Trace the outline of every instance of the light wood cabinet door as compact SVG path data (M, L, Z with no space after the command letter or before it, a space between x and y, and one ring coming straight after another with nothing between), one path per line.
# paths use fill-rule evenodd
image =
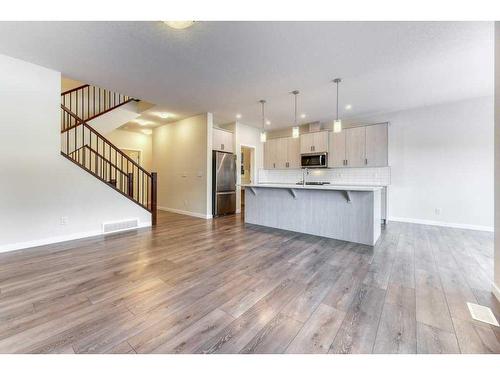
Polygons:
M337 133L331 132L330 150L329 154L328 167L344 167L346 159L346 131L341 131L343 132Z
M329 132L327 131L322 131L320 132L312 133L313 135L313 152L328 152L329 146L328 148L329 142L328 136Z
M272 142L272 140L268 140L268 141L264 143L264 169L273 169L274 157L274 148Z
M292 138L287 138L287 163L286 168L291 169L299 169L301 165L300 148L300 142L299 138L295 138L291 137Z
M227 131L222 130L214 128L212 134L213 137L212 142L212 149L215 150L229 152L233 152L233 134Z
M346 133L346 151L347 167L358 167L365 166L365 133L366 135L365 127L357 127L353 128L347 128L342 131Z
M279 138L274 140L275 154L275 168L278 169L286 169L288 157L287 158L288 146L287 138Z
M388 128L387 124L377 124L377 125L366 126L366 165L372 167L382 167L388 165Z
M232 152L234 151L233 146L233 133L223 131L223 139L224 151L233 153Z
M302 154L313 153L314 151L314 133L308 133L300 135L300 153Z
M222 131L219 130L214 128L213 131L212 136L213 134L212 145L212 149L215 150L221 150L223 144L222 133L221 135Z

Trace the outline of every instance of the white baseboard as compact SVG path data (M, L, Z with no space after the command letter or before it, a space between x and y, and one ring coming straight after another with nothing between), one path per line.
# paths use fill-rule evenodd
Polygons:
M160 207L159 205L158 209L164 211L180 214L199 218L206 219L212 219L212 215L210 213L210 215L189 211L188 211L177 209L166 207Z
M140 228L151 227L152 223L150 222L147 222L138 224L140 225L136 228L128 228L123 230L105 234L100 230L91 231L68 234L68 235L57 236L40 239L23 242L14 243L12 244L0 245L0 253L24 249L52 244L74 240L98 236L117 233L136 229Z
M387 221L392 221L409 223L429 225L446 227L464 229L493 232L494 228L493 227L476 225L465 224L457 223L453 223L437 221L419 219L409 218L393 217L389 217Z
M492 291L498 301L499 303L500 301L500 287L498 286L494 283L492 283Z

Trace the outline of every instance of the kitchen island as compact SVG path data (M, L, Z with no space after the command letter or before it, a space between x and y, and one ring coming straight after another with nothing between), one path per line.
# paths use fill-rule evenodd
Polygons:
M375 245L381 233L381 186L318 185L270 184L249 184L240 186L245 187L245 223L265 226L342 240L370 245Z

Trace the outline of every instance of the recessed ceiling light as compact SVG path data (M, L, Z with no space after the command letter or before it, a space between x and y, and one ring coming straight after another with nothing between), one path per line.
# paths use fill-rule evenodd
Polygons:
M266 125L271 125L271 121L270 120L266 120Z
M304 113L303 112L300 116L302 119L306 117L306 114Z
M170 118L172 115L169 113L163 112L165 113L160 113L159 116L160 118L165 119Z
M137 119L135 120L134 121L134 122L141 126L151 125L152 123L149 121L148 121L141 119Z
M239 119L241 119L242 115L238 113L237 115L236 113L236 118Z
M345 107L346 110L348 110L352 109L352 105L351 104L347 104Z
M184 29L188 28L193 25L195 21L163 21L165 24L174 29Z

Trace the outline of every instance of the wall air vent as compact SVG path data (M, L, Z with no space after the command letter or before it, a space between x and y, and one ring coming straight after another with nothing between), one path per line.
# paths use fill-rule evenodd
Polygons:
M103 233L111 233L128 230L136 228L138 228L139 224L139 220L137 219L129 219L125 220L110 222L106 222L102 224L103 229Z

